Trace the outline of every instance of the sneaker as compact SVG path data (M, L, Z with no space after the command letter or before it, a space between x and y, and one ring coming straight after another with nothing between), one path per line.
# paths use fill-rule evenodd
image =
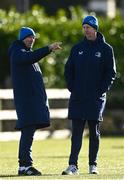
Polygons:
M25 170L18 170L18 175L21 176L25 175Z
M38 176L42 175L41 172L40 172L36 169L34 167L30 167L26 170L21 170L23 171L19 170L18 173L18 175L23 176Z
M79 175L78 168L74 165L69 165L69 166L66 170L62 172L62 175Z
M99 174L97 168L98 167L94 165L90 165L89 168L89 174Z

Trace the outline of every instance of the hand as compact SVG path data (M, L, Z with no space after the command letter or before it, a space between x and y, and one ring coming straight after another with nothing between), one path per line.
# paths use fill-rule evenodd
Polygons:
M49 45L49 49L50 51L54 51L59 49L63 49L62 48L60 45L63 43L61 42L54 42L56 43L51 43L53 44Z

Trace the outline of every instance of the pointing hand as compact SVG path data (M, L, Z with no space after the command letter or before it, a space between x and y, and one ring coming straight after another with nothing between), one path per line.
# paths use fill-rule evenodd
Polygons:
M54 51L59 49L63 49L62 48L60 45L63 43L61 42L54 42L56 43L51 43L53 44L49 45L49 49L50 51Z

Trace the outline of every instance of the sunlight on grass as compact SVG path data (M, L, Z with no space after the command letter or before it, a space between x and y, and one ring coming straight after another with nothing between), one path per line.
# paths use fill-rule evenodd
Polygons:
M34 142L33 147L33 152L34 166L40 170L41 170L43 175L39 177L19 177L17 176L18 166L18 158L17 160L18 152L18 143L17 141L9 142L0 142L0 177L3 179L51 179L55 180L60 179L72 179L70 180L77 179L75 178L77 177L63 176L62 177L61 172L67 167L68 163L68 158L70 151L70 139L63 140L47 139L48 140L36 141ZM124 179L124 142L123 138L102 138L101 140L99 156L98 165L99 170L100 174L98 175L89 175L88 172L88 139L86 138L84 139L83 146L80 153L79 160L79 166L80 174L77 178L80 179Z

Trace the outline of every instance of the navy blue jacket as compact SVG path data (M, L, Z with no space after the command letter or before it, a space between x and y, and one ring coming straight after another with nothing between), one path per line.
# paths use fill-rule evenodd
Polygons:
M50 52L48 46L41 48L38 49L33 51L27 48L23 42L18 40L13 43L12 44L9 49L9 55L11 67L11 71L12 81L14 93L14 99L18 120L16 125L16 129L21 129L27 126L34 125L37 127L35 128L41 128L46 127L50 125L49 111L47 103L47 98L45 90L41 71L39 66L37 62L42 58L49 54Z
M66 63L65 68L65 77L67 84L67 86L71 94L69 102L69 107L68 118L71 119L77 119L98 120L102 120L102 114L105 107L106 99L106 93L110 88L112 83L115 78L116 72L115 61L112 47L108 44L106 43L104 38L102 34L98 32L97 35L97 39L94 41L90 41L86 39L86 36L83 41L72 47L70 55Z

